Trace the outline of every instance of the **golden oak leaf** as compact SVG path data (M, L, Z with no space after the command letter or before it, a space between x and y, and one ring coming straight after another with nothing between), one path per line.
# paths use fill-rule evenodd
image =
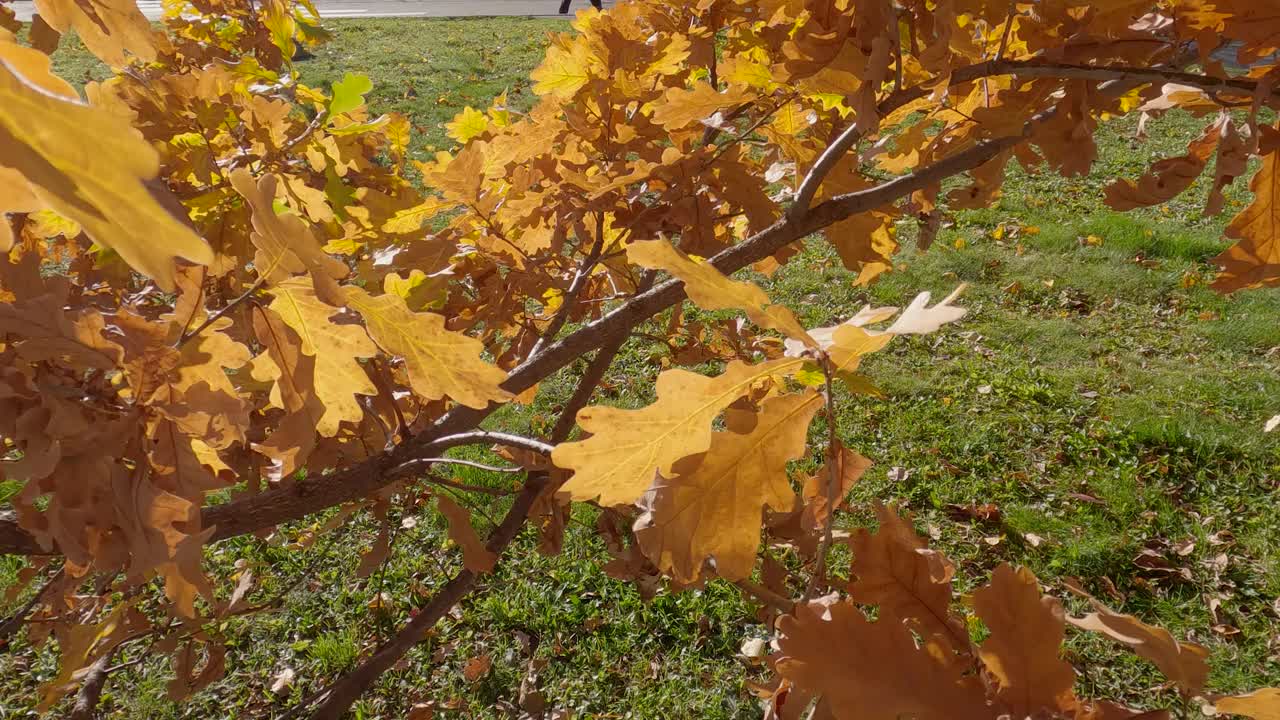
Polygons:
M15 170L27 179L36 198L60 215L77 223L99 244L113 249L131 266L151 278L163 289L173 290L175 257L206 265L214 259L210 247L160 203L145 182L155 177L159 170L159 155L123 120L68 98L55 96L27 83L0 59L0 166Z
M438 508L447 520L449 537L462 548L464 564L467 569L477 573L490 573L497 562L497 555L488 549L473 528L470 521L470 512L445 495L437 495Z
M779 619L777 671L800 688L823 695L832 717L838 720L991 720L995 715L985 702L983 686L963 673L967 665L936 656L926 648L917 647L906 625L882 610L879 621L869 622L861 610L848 601L833 602L820 600L799 606L793 614Z
M816 344L789 308L783 305L772 304L767 294L752 282L734 280L726 276L708 262L697 262L675 249L667 240L635 241L626 248L629 262L648 268L665 270L685 283L685 291L691 300L705 310L739 309L745 312L751 320L760 326L778 330L793 339L812 347Z
M1136 183L1122 179L1105 186L1105 198L1107 205L1117 210L1123 211L1160 204L1169 200L1186 190L1202 173L1220 138L1221 122L1216 122L1208 127L1203 134L1188 145L1186 154L1158 161Z
M145 616L134 607L136 601L119 603L101 619L94 623L78 623L55 626L54 631L58 641L59 655L59 673L41 686L42 696L37 709L43 712L52 707L58 699L74 689L76 672L85 668L135 634L146 631L152 626Z
M1213 708L1219 713L1245 716L1259 720L1280 720L1280 688L1268 687L1240 695L1215 698Z
M269 291L275 296L269 307L300 336L302 353L315 358L315 393L325 411L316 429L324 438L336 435L341 421L358 422L365 413L355 395L377 395L377 389L358 359L376 357L377 349L362 326L354 322L334 322L333 318L342 310L320 300L309 278L300 276L286 280L273 286Z
M112 478L112 491L117 512L116 519L130 552L131 560L130 572L142 576L157 569L165 577L166 594L183 617L195 617L194 602L197 593L212 602L212 588L200 569L203 545L214 528L200 529L200 509L197 504L156 487L146 472L115 473Z
M1136 653L1154 663L1166 677L1190 693L1197 693L1202 690L1209 670L1206 660L1209 654L1207 648L1196 643L1178 641L1165 629L1147 624L1132 616L1115 612L1095 600L1091 602L1095 611L1081 618L1069 617L1068 622L1082 629L1100 633L1130 648Z
M382 228L385 232L396 233L410 233L420 230L423 224L444 211L454 207L455 203L434 197L428 197L417 205L397 211L393 216L384 223Z
M92 53L108 64L114 66L124 65L130 53L147 62L156 58L156 39L149 22L133 0L35 0L35 5L40 17L52 28L64 34L72 28Z
M730 404L773 376L794 372L804 363L797 359L779 359L755 365L734 362L718 377L707 377L679 369L667 371L659 375L656 384L657 401L647 407L631 410L599 406L588 407L578 412L577 423L592 436L585 440L557 445L551 457L556 466L575 472L562 488L575 500L592 500L598 497L601 504L608 506L625 505L635 502L653 482L655 471L668 476L675 462L689 455L705 452L710 448L713 420Z
M0 60L9 66L10 70L29 83L53 94L75 100L80 98L74 87L53 73L51 59L48 54L37 49L6 41L0 35Z
M530 78L535 81L533 92L539 95L550 95L567 100L573 98L578 91L587 84L600 65L590 46L585 39L565 39L561 36L556 38L548 48L543 62L530 74Z
M1073 688L1075 673L1071 665L1058 656L1065 634L1064 612L1061 603L1053 597L1041 596L1037 579L1029 570L1001 564L994 572L990 583L973 594L974 609L992 634L979 647L979 656L996 681L996 700L1015 717L1032 717L1044 714L1069 713L1074 706Z
M1261 166L1250 182L1250 188L1254 194L1252 202L1233 218L1226 230L1226 235L1239 241L1214 258L1214 262L1224 269L1213 284L1213 288L1226 292L1232 292L1242 289L1280 284L1280 151L1273 151L1265 156Z
M453 120L446 124L447 135L460 143L464 144L473 138L484 134L489 128L490 120L484 113L468 106L461 112L454 116Z
M511 394L500 387L506 376L502 370L480 358L484 348L481 342L464 334L447 330L443 316L432 313L410 311L402 298L391 293L373 297L360 288L348 285L345 289L348 305L363 317L370 336L384 351L404 358L412 388L419 395L429 400L435 400L447 396L459 403L474 408L484 408L491 402L505 402L511 399Z
M201 458L195 451L192 438L184 434L176 424L166 419L159 419L149 433L148 460L157 486L180 497L195 501L202 500L204 493L222 486L216 477L204 464Z
M865 285L877 276L892 268L892 257L898 248L893 215L875 211L856 215L829 226L823 231L826 237L836 249L845 267L849 270L859 272L858 285Z
M277 214L274 204L278 179L275 175L265 174L255 183L247 168L239 168L231 173L231 182L236 191L246 199L251 207L254 230L251 240L258 250L254 257L254 269L270 286L285 281L295 274L310 273L317 295L324 301L334 305L342 305L344 297L336 282L348 274L348 266L324 252L314 230L300 217L291 213Z
M464 147L456 156L430 166L422 166L425 181L442 193L444 201L451 204L475 205L479 201L485 177L483 169L487 144L481 140ZM429 199L424 204L429 206L433 201ZM424 210L423 220L427 219Z
M724 92L719 92L706 81L697 81L691 90L676 87L668 89L653 105L653 122L670 130L682 128L688 125L708 119L717 112L740 104L754 98L754 94L750 89L743 86L732 86Z
M831 512L830 504L827 498L831 475L830 458L813 476L807 478L803 486L801 496L804 503L801 521L806 529L813 531L823 528ZM837 442L836 463L835 474L838 484L832 493L835 509L841 507L848 492L873 464L871 460Z
M207 329L196 338L182 346L178 365L168 379L168 386L152 397L152 403L187 435L199 439L216 449L224 449L234 442L243 442L245 429L249 427L249 405L240 396L226 371L243 367L250 359L249 349L223 332L232 323L224 318Z
M735 581L751 575L760 541L763 507L778 511L790 510L796 496L787 478L786 463L805 455L808 426L814 414L822 405L822 397L813 391L776 397L765 401L749 433L713 432L709 451L677 460L669 477L659 473L640 504L645 512L636 520L635 533L642 550L658 568L685 584L698 580L705 558L714 558L718 576Z
M881 527L873 534L862 528L848 541L854 556L851 569L856 578L848 588L851 598L858 603L879 605L881 612L908 622L928 644L936 643L948 652L962 652L967 650L969 642L963 623L950 612L954 567L939 553L929 550L908 521L879 503L875 509Z
M301 337L270 308L257 308L251 315L255 334L275 368L275 389L286 414L263 441L252 444L253 449L269 458L270 464L264 468L264 475L275 482L288 477L301 467L316 445L316 431L325 410L315 392L316 357L303 353Z

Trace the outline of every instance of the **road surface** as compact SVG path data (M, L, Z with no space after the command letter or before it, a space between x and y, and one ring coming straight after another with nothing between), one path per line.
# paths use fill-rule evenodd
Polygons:
M323 18L402 17L446 17L513 16L556 17L560 0L316 0L316 6ZM12 4L19 20L30 21L35 6L28 0L21 0ZM148 18L157 19L161 14L161 2L157 0L139 0L139 6ZM590 7L588 0L573 0L570 10L571 15L579 9ZM605 0L605 8L613 4L612 0Z

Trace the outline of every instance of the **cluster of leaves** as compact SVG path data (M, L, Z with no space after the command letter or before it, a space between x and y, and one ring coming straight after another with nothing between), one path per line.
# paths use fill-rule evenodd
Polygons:
M775 653L768 658L780 676L775 685L757 689L767 703L766 718L799 718L817 699L815 718L930 718L1069 717L1094 720L1135 717L1138 713L1106 701L1078 697L1075 690L1076 670L1060 656L1067 624L1112 639L1155 665L1184 696L1204 699L1208 649L1195 643L1179 641L1163 629L1110 609L1077 587L1071 589L1088 600L1093 611L1081 617L1068 617L1060 600L1042 594L1037 579L1029 570L1002 564L993 571L990 582L969 596L970 617L954 613L952 591L953 565L917 535L909 519L879 505L877 532L860 530L847 541L854 555L846 598L837 593L802 604L779 621ZM1269 688L1242 695L1214 697L1201 705L1206 715L1237 714L1258 718L1273 717L1280 690ZM977 620L987 635L979 644L972 641L969 629ZM1171 717L1164 710L1139 714L1153 720ZM859 605L876 607L874 622Z
M1062 616L1023 571L1002 570L974 602L993 635L976 649L949 616L949 570L888 515L878 536L856 535L854 601L880 605L875 624L844 600L808 601L835 586L826 571L837 509L869 463L835 438L833 383L876 393L856 366L899 334L929 333L965 314L950 297L930 307L924 294L906 308L867 308L835 327L808 329L753 283L728 277L744 267L769 274L819 231L864 284L893 268L899 225L917 221L924 249L949 210L992 204L1009 163L1076 176L1091 167L1098 118L1128 112L1189 112L1214 116L1186 154L1107 188L1112 207L1158 204L1183 191L1215 160L1208 213L1222 209L1221 190L1261 156L1253 200L1227 229L1239 241L1220 257L1220 290L1280 284L1280 135L1258 119L1276 106L1274 65L1256 62L1280 50L1280 13L1254 1L704 0L695 3L637 2L582 13L533 74L540 101L523 115L505 105L462 111L448 127L461 148L415 165L429 194L407 181L409 121L365 109L369 79L351 74L327 92L298 83L290 67L297 45L323 41L313 7L276 0L199 0L168 3L163 31L155 31L128 0L42 0L24 45L6 7L0 32L0 303L0 474L23 483L11 518L0 518L0 551L34 557L24 580L58 572L32 599L30 640L57 637L62 671L43 691L46 709L76 687L90 708L115 650L140 639L174 658L173 696L182 697L221 676L225 662L216 622L261 607L246 602L251 577L220 600L201 565L206 545L339 507L330 529L365 507L379 517L410 484L447 485L448 448L495 444L519 483L506 518L482 541L462 506L438 496L466 566L382 648L298 708L335 718L430 630L530 519L554 552L572 501L599 505L614 576L680 588L723 577L781 607L776 712L802 712L814 697L826 715L1118 715L1122 710L1074 697L1071 669L1056 658ZM657 377L655 402L639 410L586 406L622 345L634 334L663 344L673 365L717 367L712 376L673 367ZM545 439L477 429L499 406L536 397L543 381L594 351ZM1203 653L1101 609L1090 621L1157 662L1190 694L1201 693ZM72 28L116 74L79 94L51 72L47 53ZM825 414L824 466L814 477L791 477L788 464L809 454L810 422ZM1265 717L1277 699L1267 691L1217 708ZM689 320L676 308L686 297L704 310L740 312L746 320ZM916 589L905 594L872 582L878 557ZM806 575L797 610L776 553L786 554ZM1248 71L1233 75L1208 53L1226 37ZM389 552L385 526L360 569L369 573ZM835 632L850 640L837 654L817 642Z

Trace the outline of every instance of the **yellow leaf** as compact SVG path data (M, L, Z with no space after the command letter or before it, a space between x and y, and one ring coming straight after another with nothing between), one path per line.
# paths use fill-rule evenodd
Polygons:
M251 239L257 250L254 256L254 268L260 277L272 285L284 282L294 275L306 272L310 273L316 290L322 299L334 305L341 305L343 298L336 281L349 273L346 264L324 253L315 231L302 218L291 213L277 214L274 202L278 180L275 175L265 174L255 183L247 168L239 168L231 174L232 185L248 202L252 209L252 221L254 229Z
M382 227L383 231L393 233L410 233L419 230L424 223L443 211L453 207L456 204L437 197L428 197L422 202L415 206L397 211Z
M134 0L35 0L35 6L41 18L51 27L64 34L72 28L92 53L108 64L117 67L126 63L129 53L149 62L156 57L155 35L148 21Z
M576 500L598 499L605 506L624 505L634 503L653 482L655 471L669 475L673 463L686 456L706 451L710 447L713 420L730 404L770 377L794 372L805 363L800 359L785 358L754 365L733 361L721 376L711 378L680 369L663 372L656 381L657 400L647 407L632 410L598 406L584 408L577 415L579 425L592 436L585 440L557 445L551 459L559 467L575 472L562 488Z
M75 88L52 72L50 56L38 50L7 41L0 34L0 60L9 66L10 70L31 84L56 95L65 97L72 100L78 100L79 96Z
M485 133L489 127L489 118L483 113L467 105L463 111L459 113L445 126L448 136L464 144L471 139Z
M778 330L791 338L813 347L817 346L787 306L771 304L768 295L752 282L731 280L708 262L696 262L673 247L666 240L636 241L627 247L628 261L643 267L666 270L685 283L685 290L691 300L706 310L739 309L745 312L751 320L760 326Z
M491 402L507 402L512 395L499 387L506 377L506 372L480 358L485 346L480 341L463 334L447 330L444 326L444 316L432 313L410 311L402 298L391 293L373 297L359 287L345 286L345 292L348 306L355 310L364 318L369 335L384 351L404 357L412 390L429 401L447 396L468 407L484 408Z
M771 398L764 403L749 433L713 432L708 452L686 457L675 463L671 475L659 474L641 502L644 512L636 522L635 531L642 550L659 569L676 577L680 582L691 583L700 577L705 558L715 558L717 575L732 581L749 577L755 564L761 533L762 507L780 511L791 510L795 497L786 472L786 463L805 455L808 426L823 399L814 391Z
M272 287L270 291L275 297L269 306L300 336L302 352L315 358L314 382L316 395L325 408L316 429L322 436L331 437L337 434L340 421L358 422L365 413L354 395L375 395L378 391L357 359L376 357L377 349L362 327L354 323L333 323L332 318L342 310L320 301L309 278L302 276L289 279Z
M673 75L681 71L690 54L690 42L684 34L673 33L668 36L668 41L658 56L652 61L643 74L647 77Z
M672 131L706 119L719 111L729 109L747 100L754 98L754 94L746 87L733 86L724 92L719 92L706 81L698 81L691 90L676 87L668 89L653 105L653 119L655 123Z
M157 153L125 122L101 110L49 94L26 83L0 59L0 165L21 173L38 199L60 215L81 225L94 241L115 250L131 266L151 278L163 289L172 290L174 286L174 259L180 257L199 264L212 263L213 254L209 246L159 202L146 183L160 171Z
M571 99L580 89L586 85L599 63L584 38L565 42L558 40L549 47L542 64L529 75L534 82L533 92L538 95L551 95L564 99Z

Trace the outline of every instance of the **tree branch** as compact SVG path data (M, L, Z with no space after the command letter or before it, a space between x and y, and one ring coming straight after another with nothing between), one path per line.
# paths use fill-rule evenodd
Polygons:
M202 510L202 525L216 527L211 539L215 541L250 533L287 522L372 493L395 479L388 471L428 451L440 450L443 436L473 428L500 406L494 404L482 410L456 405L432 426L407 442L345 469ZM787 216L748 239L717 254L710 262L727 275L769 256L798 239L841 220L897 200L958 173L973 169L1027 138L1027 130L1020 134L987 140L918 171L866 189L833 197L796 216ZM511 371L501 388L517 395L587 352L625 338L632 328L685 297L682 282L670 279L633 298L601 318L552 343ZM1252 94L1258 83L1245 78L1216 78L1169 70L1121 67L1102 67L1003 60L982 63L955 71L952 84L997 74L1122 80L1132 82L1169 81L1228 92ZM0 554L52 555L12 520L0 519ZM917 86L892 96L881 103L881 112L888 112L928 93L929 89Z
M410 440L359 463L327 475L309 477L292 484L202 510L202 526L216 528L210 541L217 541L273 527L370 494L395 480L393 469L414 458L452 446L491 440L498 443L499 433L463 432L476 426L501 405L492 404L484 409L455 406L433 425ZM1025 133L984 141L928 167L874 187L830 198L797 220L786 217L748 239L717 254L709 262L727 275L769 256L798 239L848 217L894 201L951 176L979 166L1025 139ZM545 349L512 370L501 387L511 393L519 394L593 349L624 340L632 328L685 298L683 283L673 278L641 293L603 317L548 345ZM0 554L48 555L32 536L11 522L0 521Z
M109 670L111 658L115 654L113 650L106 653L91 665L84 676L68 720L93 720L96 708L109 676Z
M457 574L433 597L431 601L390 640L379 648L369 659L322 691L323 699L312 715L312 720L338 720L362 694L414 646L425 638L428 632L475 584L478 575L465 569ZM523 488L501 523L485 545L491 552L500 555L518 534L526 520L535 500L550 480L546 473L537 472L530 474Z
M1048 62L1037 60L1012 60L996 59L956 69L950 77L950 86L962 84L990 76L1011 75L1026 77L1052 77L1064 79L1083 79L1178 83L1193 86L1208 91L1225 92L1251 96L1257 91L1257 81L1244 78L1218 78L1170 69L1123 66L1099 66ZM822 182L845 154L862 138L863 134L852 122L821 154L803 180L787 213L795 220L807 212ZM920 83L908 88L893 92L877 105L877 112L882 117L932 92L935 87L930 83Z
M561 309L552 319L548 326L535 343L529 354L535 355L550 341L554 340L567 321L588 279L598 263L604 247L604 213L599 211L596 215L596 236L589 254L584 258L563 297Z
M234 299L225 306L210 316L195 329L182 334L176 344L179 348L213 324L265 286L266 278L262 277L241 295Z
M45 595L63 576L63 570L60 568L41 586L25 604L8 618L0 623L0 647L8 641L26 624L27 616L43 599Z

